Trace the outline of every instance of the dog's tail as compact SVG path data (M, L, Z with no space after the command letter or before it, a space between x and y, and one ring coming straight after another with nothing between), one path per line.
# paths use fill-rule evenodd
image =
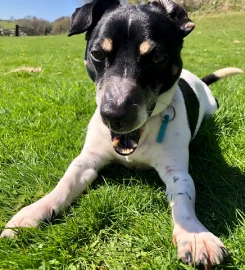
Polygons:
M244 72L241 69L232 67L228 67L228 68L221 69L216 71L213 73L208 75L203 78L202 77L202 81L206 84L209 85L217 81L227 77L230 76L240 74Z

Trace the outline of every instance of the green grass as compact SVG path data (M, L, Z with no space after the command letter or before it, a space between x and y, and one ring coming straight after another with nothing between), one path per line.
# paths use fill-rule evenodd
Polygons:
M15 27L16 23L11 21L1 20L0 21L0 28L9 29L15 29Z
M51 190L63 174L72 159L78 155L84 142L87 124L95 108L94 95L94 87L87 75L83 63L83 54L85 46L83 35L70 38L63 36L54 37L0 38L0 216L0 229L22 207L35 201ZM91 187L89 191L78 199L66 214L58 217L52 224L44 224L38 229L23 229L15 240L0 239L0 269L192 269L177 260L176 251L172 243L172 226L169 208L166 201L163 185L154 171L144 172L129 171L118 166L112 166L102 171L99 178ZM205 226L221 238L227 246L233 258L227 265L228 269L245 269L245 113L245 75L230 78L211 86L220 104L220 108L212 120L205 125L191 146L190 171L196 183L197 197L196 210L198 216ZM183 52L184 67L202 77L222 67L235 66L245 70L245 58L244 13L235 13L216 16L195 18L197 28L186 40ZM40 73L7 73L21 66L40 67L44 70ZM224 265L216 269L226 269ZM234 45L233 40L241 42Z

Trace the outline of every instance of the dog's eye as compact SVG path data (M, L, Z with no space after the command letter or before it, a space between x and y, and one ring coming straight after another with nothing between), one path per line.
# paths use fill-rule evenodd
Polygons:
M164 55L159 55L161 56L157 56L152 58L152 62L157 64L160 63L164 62L166 58Z
M92 51L91 54L94 59L98 61L102 61L105 60L106 56L104 52L102 51Z

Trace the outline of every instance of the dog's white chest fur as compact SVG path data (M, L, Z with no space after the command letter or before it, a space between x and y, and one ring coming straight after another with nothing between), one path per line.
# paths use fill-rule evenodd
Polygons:
M137 149L132 155L128 156L128 160L124 157L122 157L116 154L117 158L127 167L144 168L151 167L155 167L156 163L160 163L162 159L166 159L168 155L168 149L170 149L175 145L182 144L182 142L190 140L190 131L188 127L186 112L183 98L180 91L178 87L177 88L172 101L171 106L169 106L161 113L150 118L145 125L144 130ZM160 143L157 142L157 137L165 114L169 115L171 120L168 125L162 142Z

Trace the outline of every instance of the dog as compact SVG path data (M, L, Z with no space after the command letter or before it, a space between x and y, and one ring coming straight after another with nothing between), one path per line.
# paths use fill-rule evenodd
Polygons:
M219 70L205 77L201 80L190 72L182 68L181 52L184 38L194 29L194 25L183 8L171 0L151 0L146 4L135 6L115 0L95 0L77 9L72 16L72 21L69 36L86 32L87 45L85 55L85 64L89 75L96 85L96 99L97 107L90 121L84 146L80 155L73 160L65 174L54 189L47 195L36 202L20 210L7 224L1 235L3 237L13 237L16 231L12 228L21 227L37 227L40 221L49 220L70 205L96 178L99 172L104 166L114 162L119 163L129 168L143 169L154 168L166 186L166 196L172 210L173 226L173 240L177 247L178 258L189 264L210 266L221 263L228 254L222 241L206 229L197 218L195 212L195 191L194 182L188 172L189 153L188 149L190 141L195 137L204 118L209 116L217 110L218 105L208 86L212 83L230 75L242 73L241 69L233 68L227 68Z

